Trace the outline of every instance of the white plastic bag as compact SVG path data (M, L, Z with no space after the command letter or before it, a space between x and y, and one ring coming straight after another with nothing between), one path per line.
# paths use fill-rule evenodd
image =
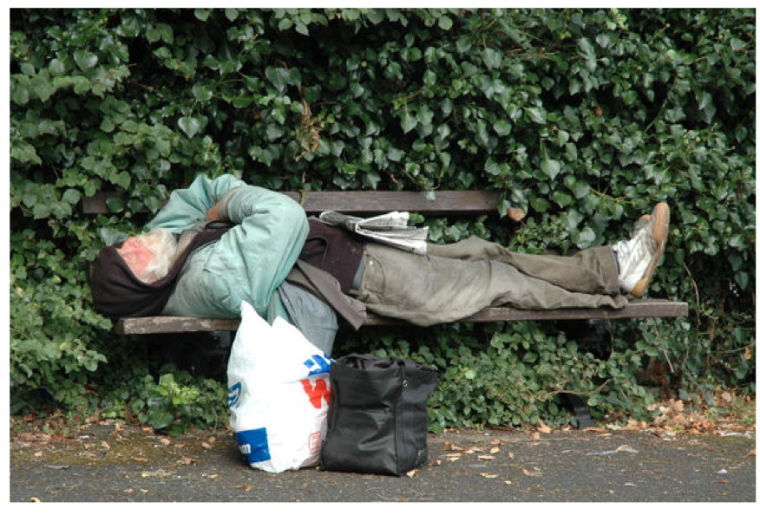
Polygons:
M326 428L326 418L330 395L329 365L332 360L306 339L299 330L281 318L276 318L271 327L247 302L241 304L241 322L234 340L228 365L228 402L231 412L230 423L240 449L251 467L270 472L278 472L316 465L319 460L319 453Z

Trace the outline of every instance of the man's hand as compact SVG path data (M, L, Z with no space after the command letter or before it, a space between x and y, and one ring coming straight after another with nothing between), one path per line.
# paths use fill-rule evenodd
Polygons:
M205 220L209 222L216 221L221 221L222 219L220 212L220 203L218 203L206 212Z

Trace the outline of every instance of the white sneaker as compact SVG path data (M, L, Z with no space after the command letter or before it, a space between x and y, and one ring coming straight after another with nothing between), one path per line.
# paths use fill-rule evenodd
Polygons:
M662 201L656 205L650 215L644 215L636 224L634 232L630 240L620 242L612 246L617 256L619 267L619 280L622 290L638 298L644 295L652 278L658 262L663 253L668 233L670 213L668 205Z

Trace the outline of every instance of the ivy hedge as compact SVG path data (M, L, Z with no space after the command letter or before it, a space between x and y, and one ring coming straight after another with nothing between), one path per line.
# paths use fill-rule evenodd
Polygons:
M144 338L114 338L110 322L92 311L85 270L109 233L137 230L163 203L172 189L186 185L198 174L232 173L251 183L277 190L370 189L483 189L500 191L500 213L514 206L528 212L520 224L506 218L448 219L415 217L430 226L433 241L450 242L474 234L526 252L570 252L626 237L633 221L662 199L672 206L672 231L664 260L649 295L690 302L689 319L632 321L592 327L596 339L581 339L576 328L526 322L475 327L460 323L430 331L368 330L339 341L336 353L358 350L409 356L438 366L445 374L430 404L434 427L567 423L571 416L561 406L560 392L576 392L588 401L596 418L651 417L646 408L661 392L710 405L712 392L725 388L755 388L755 11L738 9L486 9L16 9L11 11L11 178L10 369L13 413L50 409L136 418L170 433L225 422L224 385L178 364L181 359L156 360ZM101 190L123 193L109 202L110 215L88 216L81 213L80 200ZM160 342L181 356L184 342Z

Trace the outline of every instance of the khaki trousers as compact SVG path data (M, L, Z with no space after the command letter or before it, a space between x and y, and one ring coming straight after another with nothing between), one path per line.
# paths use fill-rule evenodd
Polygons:
M421 256L379 244L367 243L365 250L365 269L357 297L372 311L384 316L402 319L421 326L450 322L472 315L487 307L508 305L516 308L532 310L567 308L622 308L628 301L620 293L617 268L613 250L607 246L584 250L570 256L532 255L513 252L495 243L472 237L454 244L444 245L429 244L427 255Z

